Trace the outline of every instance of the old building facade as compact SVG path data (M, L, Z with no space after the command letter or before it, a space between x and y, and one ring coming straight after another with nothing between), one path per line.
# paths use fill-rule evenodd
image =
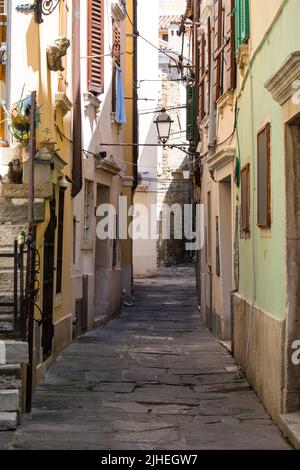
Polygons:
M0 285L1 297L0 328L1 335L0 382L0 409L3 429L15 427L19 412L30 407L30 398L33 390L57 355L74 337L119 313L122 300L122 289L132 293L132 243L130 239L100 240L96 235L97 225L104 215L97 210L102 204L112 203L118 214L119 196L126 196L128 208L133 203L133 193L137 180L135 147L118 146L127 139L129 143L133 142L137 117L136 89L133 85L136 73L136 54L126 54L126 50L135 51L136 43L133 33L136 16L136 1L116 2L67 0L63 2L52 2L48 10L35 8L40 2L24 12L18 1L0 2L1 26L1 136L0 157L1 171L0 230L0 258L1 262ZM33 203L35 240L30 251L27 245L30 222L30 198L34 191ZM29 169L34 158L34 183ZM126 232L130 220L125 213L124 226ZM34 264L26 265L29 251ZM32 111L36 99L35 120ZM15 368L14 363L19 363L21 367Z
M217 1L203 1L189 5L193 8L193 19L199 23L196 34L198 46L195 60L198 70L199 95L195 102L199 132L199 158L195 158L195 199L205 205L205 249L198 253L198 289L201 315L205 322L220 339L230 342L236 360L242 367L269 412L287 434L294 439L291 423L296 423L299 409L299 367L292 359L298 337L297 258L297 156L299 102L297 98L299 45L296 32L299 26L299 3L292 0L259 2L255 0ZM282 41L282 31L290 32Z

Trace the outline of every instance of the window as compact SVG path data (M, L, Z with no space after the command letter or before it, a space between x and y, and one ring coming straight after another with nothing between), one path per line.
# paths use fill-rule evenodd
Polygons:
M113 68L113 75L112 80L113 84L112 89L112 112L115 113L116 111L116 102L117 96L116 98L117 93L116 86L116 67L120 67L121 65L121 27L120 22L113 19L112 29L113 35L113 57L114 61Z
M163 34L162 37L163 40L167 42L168 42L169 38L168 34Z
M56 288L56 293L58 294L62 292L62 283L63 261L63 245L64 223L64 211L65 193L64 189L60 188L59 191L59 197L58 220L58 231L57 254L57 260L56 267L57 265Z
M257 142L257 183L258 187L257 192L258 192L257 207L257 223L260 228L270 228L271 224L271 192L270 169L270 131L271 127L269 122L262 131L258 133Z
M93 212L94 201L93 192L93 182L86 180L85 179L84 194L84 218L83 237L83 241L92 240L92 236Z
M88 0L88 51L88 91L96 95L97 95L103 92L104 82L104 0Z
M77 221L76 217L73 217L73 253L73 264L75 265L77 261L77 256L76 258L77 252Z
M235 18L235 49L237 54L240 46L247 43L249 39L250 35L250 30L249 7L249 0L235 0L234 6Z
M235 31L234 10L234 0L217 0L216 6L215 25L214 75L214 81L215 97L217 101L226 91L236 88L236 72L234 48Z
M120 66L121 64L121 27L120 22L114 19L113 20L113 57L116 64L116 65Z
M186 99L187 103L187 119L186 128L187 126L186 138L189 142L194 140L194 132L196 119L195 114L196 110L195 99L195 87L190 85L187 85L186 89L187 97Z
M207 265L210 266L212 265L211 254L211 245L212 229L211 210L211 192L208 192L207 195L207 238L206 242L207 252Z
M241 231L246 233L250 231L250 164L248 164L242 168L241 173Z
M221 274L220 251L220 237L219 222L219 218L217 215L216 220L216 274L219 278Z

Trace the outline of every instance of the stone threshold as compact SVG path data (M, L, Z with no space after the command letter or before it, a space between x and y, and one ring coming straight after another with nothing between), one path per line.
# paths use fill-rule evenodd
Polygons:
M291 413L279 415L278 424L285 437L292 443L296 450L300 450L300 411Z

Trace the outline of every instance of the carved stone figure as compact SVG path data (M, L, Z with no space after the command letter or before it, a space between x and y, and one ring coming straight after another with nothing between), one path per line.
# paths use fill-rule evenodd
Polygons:
M47 56L48 66L51 71L64 71L64 68L62 64L62 58L67 55L67 50L70 46L70 40L65 37L58 37L52 44L48 45L47 50Z
M16 159L11 161L8 165L8 171L7 175L8 179L11 184L22 184L22 180L23 170L21 163L19 159Z

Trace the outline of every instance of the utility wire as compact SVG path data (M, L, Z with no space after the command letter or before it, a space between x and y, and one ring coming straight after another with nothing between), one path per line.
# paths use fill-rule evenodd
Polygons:
M157 46L140 34L135 28L135 26L133 22L128 13L126 6L125 5L125 9L126 15L129 21L133 28L134 33L133 34L134 37L139 38L139 37L142 39L157 50L165 55L177 65L175 66L178 66L178 62L172 56L168 54L162 49Z

